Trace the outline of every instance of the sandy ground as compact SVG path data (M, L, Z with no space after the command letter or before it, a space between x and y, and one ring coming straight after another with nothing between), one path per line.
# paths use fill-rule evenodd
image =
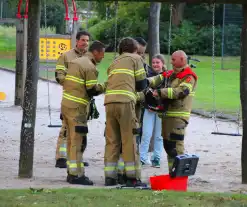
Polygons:
M34 175L32 179L18 179L18 169L20 138L20 134L22 115L22 111L20 107L14 107L14 84L15 78L13 73L0 71L0 91L7 92L7 97L6 101L0 103L0 126L1 130L0 143L0 164L1 168L0 175L0 188L4 189L9 188L13 188L44 187L48 188L71 187L70 185L65 182L66 176L66 169L58 169L54 167L55 163L55 152L57 137L59 133L59 128L48 128L49 121L48 108L48 86L47 82L39 81L38 92L35 145L34 160ZM192 116L187 130L186 143L186 152L192 154L197 154L200 158L196 174L190 177L188 190L193 191L208 191L231 192L247 191L247 186L241 184L241 167L240 163L241 147L241 137L221 136L211 135L211 132L215 130L214 124L212 120L199 117L200 116ZM103 136L105 119L103 100L103 96L100 96L95 99L100 113L100 118L89 123L89 144L84 156L86 160L90 162L90 167L86 168L86 173L95 182L95 186L104 186L103 167L103 163L104 147L105 141ZM52 114L52 124L61 124L59 117L59 112L61 97L61 88L58 84L49 83ZM143 181L149 182L149 177L153 175L167 174L167 165L165 151L162 157L162 165L160 169L156 169L149 167L143 169ZM236 124L227 122L219 122L220 131L229 132L236 132ZM72 187L82 187L73 185Z

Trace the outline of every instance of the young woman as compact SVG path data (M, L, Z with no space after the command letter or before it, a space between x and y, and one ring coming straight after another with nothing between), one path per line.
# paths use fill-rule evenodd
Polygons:
M152 164L153 168L154 167L160 168L160 158L163 147L163 139L161 135L161 120L158 116L158 113L153 111L146 106L144 111L142 129L142 135L140 147L140 156L141 164L144 165L148 165ZM156 76L158 74L166 70L165 60L163 56L159 54L152 57L152 70L148 71L148 77ZM151 139L152 136L154 140L153 143L153 154L151 159L151 163L148 157L148 152Z

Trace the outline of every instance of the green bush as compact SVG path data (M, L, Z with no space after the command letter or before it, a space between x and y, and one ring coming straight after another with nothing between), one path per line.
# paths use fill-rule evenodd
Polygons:
M96 17L93 17L89 19L88 22L88 26L89 28L92 27L97 24L101 21L100 18Z

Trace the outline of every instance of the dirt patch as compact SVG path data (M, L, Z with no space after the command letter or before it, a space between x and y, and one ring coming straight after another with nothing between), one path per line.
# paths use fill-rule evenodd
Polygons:
M38 187L56 188L70 186L66 182L66 169L58 169L54 167L55 163L55 152L57 137L59 132L59 128L48 128L47 126L50 122L47 109L48 103L48 83L40 80L38 87L37 110L34 161L34 177L31 179L18 179L18 169L20 138L20 133L22 117L22 111L20 107L14 107L14 84L15 79L14 74L2 71L0 75L0 91L7 92L7 97L6 101L0 103L0 121L1 135L0 142L1 146L0 151L0 163L1 167L0 176L0 188L15 188ZM212 135L211 132L215 130L213 121L210 119L202 118L198 116L192 116L187 131L186 141L185 145L187 153L196 154L200 157L196 174L189 179L189 191L211 191L230 192L247 191L247 185L241 185L241 168L240 164L241 146L241 137L221 136ZM105 123L105 115L103 103L104 96L100 96L96 98L96 103L100 112L100 118L89 123L88 147L85 153L85 160L90 161L90 167L86 168L86 173L95 183L95 187L104 186L103 167L103 161L105 140L103 135ZM61 124L59 117L62 88L58 84L49 83L50 95L50 100L52 112L51 124ZM163 152L161 169L147 168L143 168L143 180L149 183L149 176L164 174L168 172L165 152ZM221 131L228 132L236 132L236 124L229 122L219 122L219 127ZM82 187L76 185L72 187Z

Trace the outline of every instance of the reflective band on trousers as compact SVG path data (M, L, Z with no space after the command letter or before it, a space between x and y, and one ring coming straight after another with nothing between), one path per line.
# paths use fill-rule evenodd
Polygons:
M130 97L135 100L136 100L136 95L132 92L125 90L107 90L105 95L125 95Z
M63 65L56 65L56 70L66 70L66 67Z
M65 98L65 99L73 101L79 103L86 105L89 103L87 100L73 96L68 94L69 93L63 92L63 98Z
M85 84L85 81L84 80L74 76L68 75L66 75L65 80L69 80L73 82L75 82L81 84Z
M118 170L119 170L123 171L124 169L124 165L125 167L123 159L121 156L118 162Z
M61 144L59 150L60 157L62 157L66 158L67 154L66 144Z
M104 168L105 174L110 175L108 176L113 175L116 173L117 167L117 163L115 162L108 162L110 163L105 163L105 167Z
M126 172L127 175L132 174L130 175L135 175L136 174L136 170L135 163L133 162L125 162L125 168L124 168Z
M190 116L190 112L183 112L171 111L167 111L166 114L166 116L171 117L189 117Z
M78 166L77 161L75 160L69 160L71 161L67 162L68 167L71 173L72 172L76 172L78 168L79 167L80 168L84 168L84 163L82 162L81 161L80 166Z

